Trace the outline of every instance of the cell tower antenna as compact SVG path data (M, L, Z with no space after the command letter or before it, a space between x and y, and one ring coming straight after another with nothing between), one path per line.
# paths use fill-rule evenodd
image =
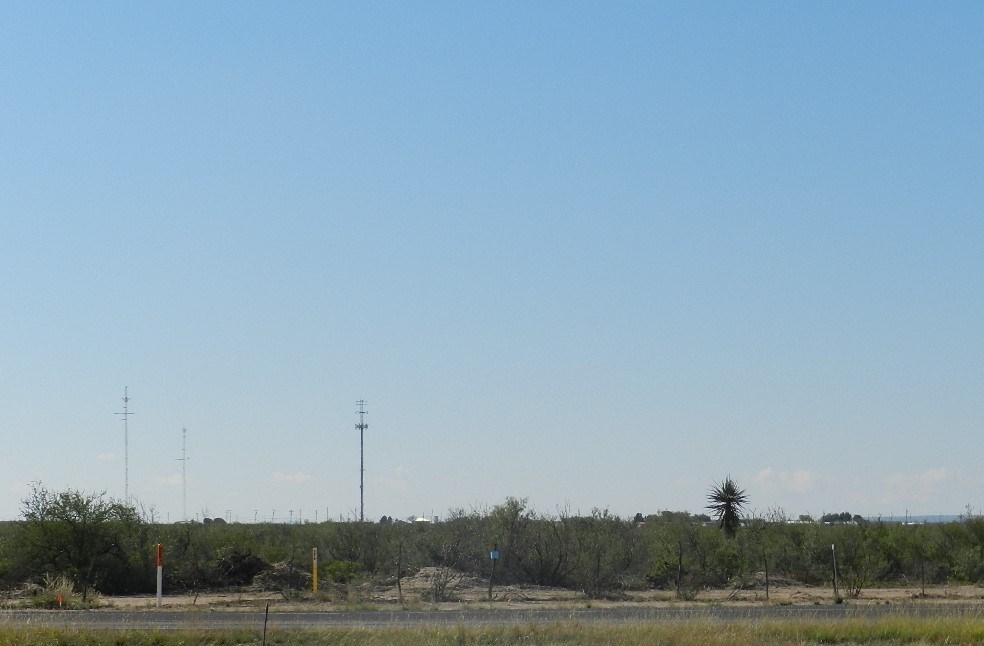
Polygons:
M187 506L187 494L186 465L188 459L186 448L186 439L187 429L183 427L182 430L182 458L175 459L182 462L182 484L183 520L187 522L187 514L186 510Z
M368 428L368 424L364 422L364 416L368 413L365 409L366 401L361 399L357 401L359 418L359 423L355 426L360 433L360 522L364 522L364 431Z
M124 501L127 505L130 502L128 488L128 417L133 414L128 409L128 403L131 399L128 395L128 389L125 385L123 400L123 411L114 413L122 417L124 425L124 454L125 488Z

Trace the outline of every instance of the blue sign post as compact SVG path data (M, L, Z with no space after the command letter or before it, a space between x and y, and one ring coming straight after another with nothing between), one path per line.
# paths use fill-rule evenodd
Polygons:
M492 600L492 592L493 582L496 564L500 557L500 554L498 550L497 545L494 545L490 553L490 558L492 562L491 574L490 575L488 596L490 603Z

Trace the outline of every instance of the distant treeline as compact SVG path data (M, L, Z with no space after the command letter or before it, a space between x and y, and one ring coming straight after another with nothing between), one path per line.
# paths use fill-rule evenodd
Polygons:
M812 585L832 585L834 552L843 594L856 594L870 585L925 585L949 582L984 583L984 518L966 518L959 522L917 525L870 522L853 515L833 522L789 521L777 512L766 518L744 519L732 538L706 516L673 511L625 520L598 509L587 515L535 513L524 499L511 498L486 511L452 511L443 522L405 523L385 517L378 522L330 522L297 524L179 523L163 525L147 522L131 506L78 492L50 492L38 487L25 503L25 520L0 524L0 582L8 589L44 585L59 576L68 577L83 596L92 588L106 594L153 593L156 583L156 543L163 543L166 590L201 590L249 586L284 589L309 589L312 548L317 548L320 559L319 578L322 586L371 580L396 583L425 567L434 568L433 600L454 598L456 583L465 575L489 579L496 551L495 582L576 588L590 597L613 597L635 589L661 588L688 599L706 587L760 587L779 578Z

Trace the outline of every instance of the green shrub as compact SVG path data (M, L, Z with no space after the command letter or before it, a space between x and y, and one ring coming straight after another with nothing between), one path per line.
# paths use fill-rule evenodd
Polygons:
M360 564L349 561L334 560L327 563L322 570L322 577L329 582L338 583L348 583L352 581L360 571Z

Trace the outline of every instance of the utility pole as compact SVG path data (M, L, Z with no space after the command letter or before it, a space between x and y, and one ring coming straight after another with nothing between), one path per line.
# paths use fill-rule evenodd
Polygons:
M355 426L360 433L360 522L364 522L364 431L369 427L364 421L364 416L368 413L365 409L366 401L361 399L357 401L359 418L359 423Z
M128 480L128 417L134 413L128 412L128 405L129 399L127 386L124 390L123 403L123 411L114 413L122 417L124 424L124 458L125 480L125 489L124 502L129 505Z

